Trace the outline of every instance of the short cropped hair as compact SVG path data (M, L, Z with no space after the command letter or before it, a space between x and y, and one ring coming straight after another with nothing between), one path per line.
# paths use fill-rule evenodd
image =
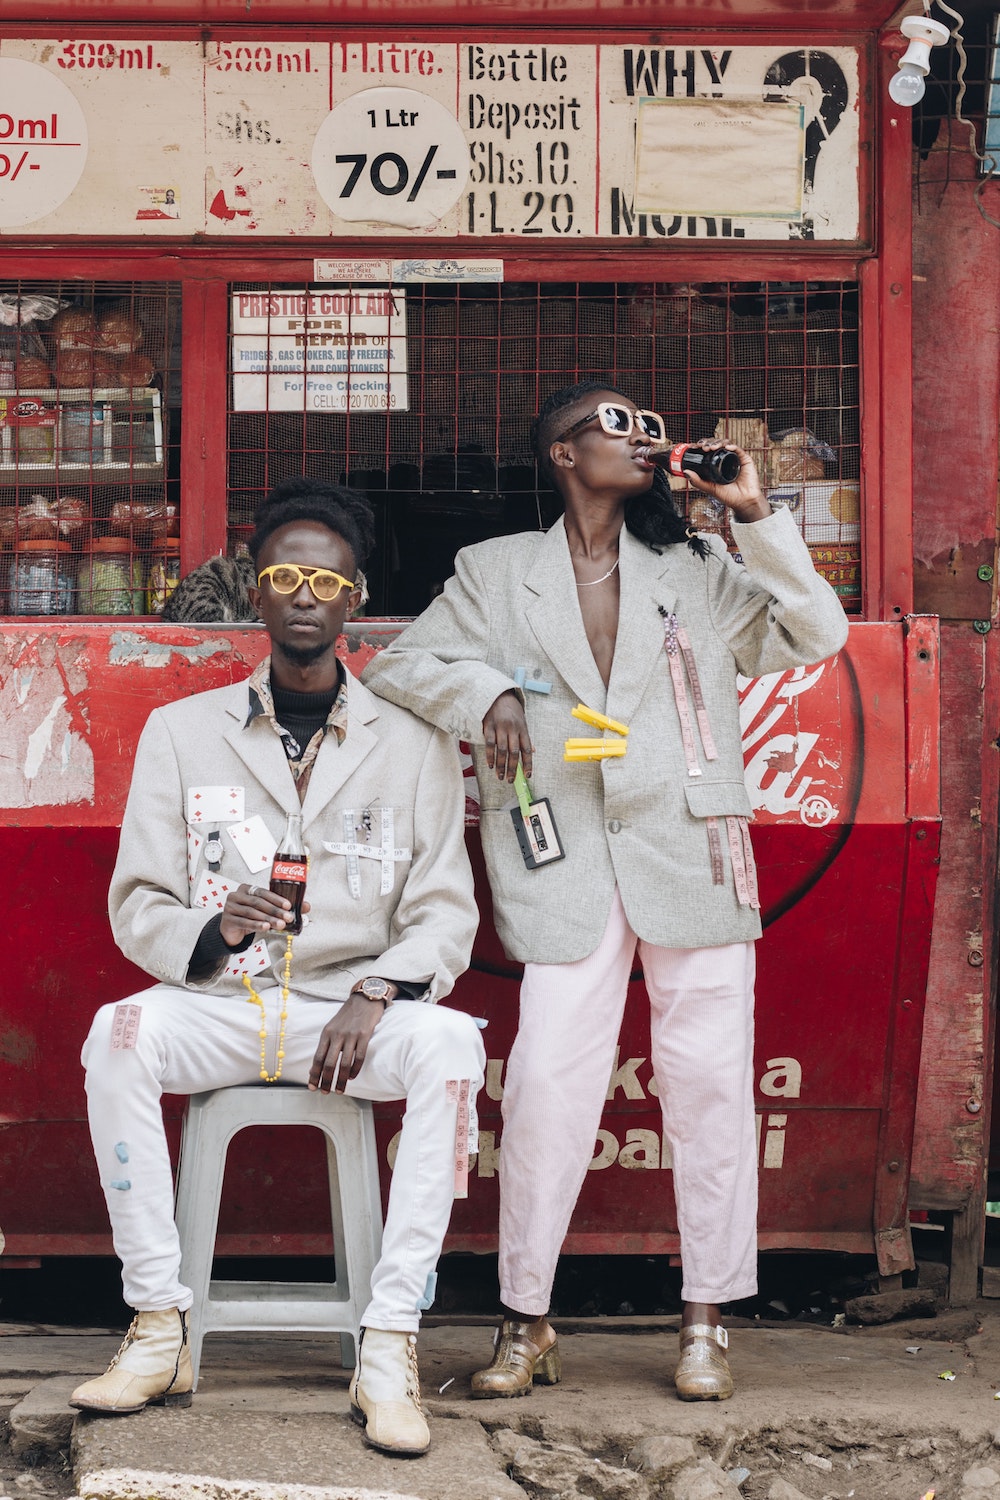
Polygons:
M254 531L247 545L255 565L268 538L279 528L297 521L318 522L343 539L352 551L357 569L364 571L375 540L374 515L367 497L358 491L318 478L302 476L287 479L276 485L261 502L254 517Z
M530 439L541 472L552 484L553 476L550 455L550 448L564 427L563 416L566 411L588 396L607 393L628 399L611 381L586 380L572 385L565 386L550 394L541 407L531 426Z
M676 510L673 495L663 471L658 468L654 474L650 489L644 494L630 497L625 506L624 517L626 529L653 551L660 552L665 547L686 542L691 551L704 559L709 548L702 538L688 530L685 520ZM603 392L629 400L611 381L587 380L555 390L544 402L532 424L531 440L540 472L558 494L558 489L549 449L564 427L565 412L585 398Z

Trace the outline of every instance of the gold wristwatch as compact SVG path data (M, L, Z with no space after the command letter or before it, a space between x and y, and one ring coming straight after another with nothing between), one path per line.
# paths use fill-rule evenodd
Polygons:
M371 1000L381 1000L387 1010L395 998L390 993L396 987L390 982L378 976L369 976L353 987L352 993L359 993Z

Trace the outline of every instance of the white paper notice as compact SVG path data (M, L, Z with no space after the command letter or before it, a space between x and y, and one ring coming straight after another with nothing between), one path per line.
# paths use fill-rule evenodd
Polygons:
M405 291L374 288L328 287L308 290L237 292L232 297L232 369L234 409L240 411L378 411L407 409L408 401Z
M667 100L644 98L639 104L636 156L636 209L647 212L797 220L802 214L804 150L804 110L793 100L685 99Z

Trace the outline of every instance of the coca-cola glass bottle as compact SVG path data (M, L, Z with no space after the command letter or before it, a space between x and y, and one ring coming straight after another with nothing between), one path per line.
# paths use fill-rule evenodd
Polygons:
M706 450L697 445L680 443L655 455L655 460L667 467L670 473L676 477L683 477L686 472L695 474L707 481L718 484L732 483L740 474L741 462L737 454L730 449Z
M303 924L302 907L305 895L308 869L308 852L303 837L301 812L293 812L288 815L285 829L274 856L269 887L271 892L288 900L293 908L286 918L285 932L295 935L301 933Z

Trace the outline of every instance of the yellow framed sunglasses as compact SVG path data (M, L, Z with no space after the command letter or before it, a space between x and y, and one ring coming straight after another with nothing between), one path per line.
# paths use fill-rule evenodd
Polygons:
M352 581L333 571L321 568L284 563L265 567L258 575L258 587L267 578L275 592L284 595L295 594L306 581L315 598L323 602L330 602L338 597L342 589L359 590L363 587L361 581Z

